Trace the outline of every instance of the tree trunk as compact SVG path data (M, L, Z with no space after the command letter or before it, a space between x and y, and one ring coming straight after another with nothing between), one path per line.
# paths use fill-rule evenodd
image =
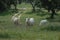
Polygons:
M50 12L50 9L48 9L48 12Z
M17 10L17 6L15 4L14 7L15 5L15 10Z
M31 6L34 8L32 9L34 13L35 11L35 6Z
M51 18L53 19L55 14L56 14L54 9L50 10L52 11Z
M32 11L35 12L35 4L31 2L30 2L32 6L33 10L32 8Z

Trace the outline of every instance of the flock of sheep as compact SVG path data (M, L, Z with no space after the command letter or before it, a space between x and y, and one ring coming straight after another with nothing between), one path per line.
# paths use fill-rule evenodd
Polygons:
M13 23L16 25L22 24L20 22L20 18L22 14L16 13L18 14L15 14L12 18ZM31 18L27 17L25 21L26 23L26 25L31 26L33 26L35 22L34 18ZM44 19L46 20L41 20L39 24L39 26L42 25L46 25L48 22L48 20ZM18 17L18 15L19 15L19 16Z

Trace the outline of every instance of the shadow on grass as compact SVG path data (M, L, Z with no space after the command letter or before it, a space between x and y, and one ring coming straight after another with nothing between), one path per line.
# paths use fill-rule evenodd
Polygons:
M41 10L36 10L35 12L31 11L30 12L26 12L26 14L36 14L37 16L41 16L50 15L50 13L49 12L45 12Z
M5 33L0 33L0 38L10 38L11 37L8 33L4 32Z
M3 11L5 12L1 12L0 15L1 16L10 15L12 13L9 11Z
M37 16L40 16L51 15L47 12L41 11L37 11Z
M60 22L60 18L54 18L52 19L49 17L45 19L49 20L51 22Z
M29 11L31 12L27 12L24 14L33 14L35 12Z
M54 26L50 25L50 26L42 28L41 30L53 31L60 31L60 26Z
M29 11L25 13L28 14L37 14L35 15L40 16L51 15L47 12L41 11L42 10L38 10L34 12L33 11Z
M0 12L0 16L11 15L12 13L15 14L13 13L18 13L18 9L17 11L15 10L7 10L3 12Z

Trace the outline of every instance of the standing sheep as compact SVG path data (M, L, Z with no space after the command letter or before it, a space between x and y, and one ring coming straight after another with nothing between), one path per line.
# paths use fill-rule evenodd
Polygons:
M30 18L29 23L30 21L30 25L34 25L34 18Z
M48 20L41 20L39 24L39 26L43 25L47 25L48 24Z
M19 21L21 16L21 13L18 17L16 16L20 13L16 14L12 17L12 21L13 21L15 25L19 25Z
M26 18L26 24L29 25L29 26L34 24L34 18Z

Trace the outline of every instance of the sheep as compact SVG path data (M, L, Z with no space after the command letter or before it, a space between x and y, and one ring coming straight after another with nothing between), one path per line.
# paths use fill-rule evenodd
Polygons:
M26 18L26 24L29 25L29 26L34 24L34 18Z
M39 26L43 25L47 25L48 21L49 20L41 20L39 24Z
M16 16L20 13L16 14L12 17L12 20L15 25L19 25L19 21L21 16L21 13L18 17Z
M30 25L34 25L34 18L30 18L29 23L30 21Z
M29 25L29 19L31 18L26 18L26 25Z
M14 24L18 25L19 23L18 19L19 20L16 16L13 20Z

